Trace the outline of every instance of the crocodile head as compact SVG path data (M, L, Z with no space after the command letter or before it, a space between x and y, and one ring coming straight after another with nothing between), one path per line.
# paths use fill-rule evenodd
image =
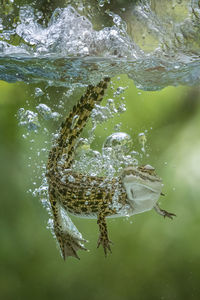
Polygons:
M141 213L145 211L151 210L155 205L159 198L161 194L163 184L160 178L156 174L154 168L149 165L139 167L128 167L124 169L121 177L123 185L126 191L127 195L127 199L130 205L133 209L133 214Z

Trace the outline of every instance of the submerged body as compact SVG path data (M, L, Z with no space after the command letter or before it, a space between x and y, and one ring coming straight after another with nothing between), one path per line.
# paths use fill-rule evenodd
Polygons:
M106 217L130 216L136 214L155 208L157 212L164 216L172 218L173 214L160 209L157 203L162 191L162 183L160 178L155 174L154 170L151 166L139 167L131 167L125 168L120 176L112 178L92 176L75 172L71 168L74 158L75 147L78 138L88 119L95 104L99 104L103 98L104 92L107 88L109 78L105 78L96 86L88 86L86 93L74 107L69 115L61 126L59 136L50 153L47 168L47 175L49 186L49 197L52 209L54 224L54 231L60 246L62 254L64 259L69 256L73 256L78 258L77 251L78 249L86 250L84 246L85 240L67 215L67 212L71 213L80 217L93 218L97 218L100 233L98 243L98 247L102 244L106 256L107 250L111 251L106 222Z

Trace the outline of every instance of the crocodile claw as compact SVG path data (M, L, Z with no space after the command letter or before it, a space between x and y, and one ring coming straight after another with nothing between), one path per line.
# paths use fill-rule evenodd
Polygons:
M59 243L62 254L64 260L68 257L70 256L80 259L77 253L78 249L79 250L89 251L84 247L84 244L83 243L87 242L87 240L79 238L77 238L67 233L63 233L60 235L61 234L57 234L57 239Z
M105 257L107 257L108 250L111 254L112 252L110 245L113 244L112 241L111 242L108 238L101 235L100 235L98 240L97 247L98 249L100 245L102 245L104 250Z

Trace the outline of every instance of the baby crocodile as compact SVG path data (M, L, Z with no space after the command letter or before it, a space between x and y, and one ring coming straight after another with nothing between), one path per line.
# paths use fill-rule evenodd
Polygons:
M94 106L102 101L104 94L110 80L109 78L105 78L96 86L89 85L85 93L80 99L77 105L75 105L61 126L58 137L49 154L47 169L47 175L49 187L49 198L51 205L53 216L55 234L60 246L61 251L64 259L70 256L78 258L77 250L87 250L84 246L85 240L67 215L67 212L80 217L93 218L97 218L97 222L100 232L97 246L102 245L106 256L108 251L111 251L106 222L106 217L131 216L154 208L159 214L171 218L175 215L159 208L157 202L162 192L162 183L160 178L155 173L155 169L148 165L135 167L131 166L124 169L121 175L112 179L104 177L91 176L73 171L71 167L74 159L75 151L75 146L82 130L86 124L89 117Z

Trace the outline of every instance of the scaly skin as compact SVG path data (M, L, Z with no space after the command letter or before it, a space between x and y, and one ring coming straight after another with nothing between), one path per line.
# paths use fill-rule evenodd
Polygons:
M103 246L105 255L110 248L105 217L118 214L116 209L111 208L116 187L120 195L118 202L126 204L126 193L124 189L120 178L109 180L102 177L94 177L74 172L70 169L72 165L74 157L74 148L78 138L83 129L86 124L91 112L95 105L101 102L108 84L110 78L105 78L96 86L88 86L86 93L81 98L77 105L75 105L69 115L61 126L60 133L58 138L49 155L47 170L47 174L49 186L49 197L52 209L54 220L54 231L59 242L64 260L68 256L73 256L78 258L76 251L80 249L85 249L81 243L86 242L82 238L78 238L70 233L62 225L60 211L60 206L70 213L81 216L92 217L96 217L100 233L98 244Z
M134 213L133 204L129 201L126 190L123 183L125 176L133 175L133 179L138 178L143 181L144 185L149 184L160 183L160 179L147 168L141 167L134 168L130 167L124 170L122 176L117 177L110 179L102 177L90 176L73 171L71 168L74 158L75 146L82 130L85 126L94 106L102 101L105 91L110 80L109 78L105 78L96 86L88 86L86 93L82 96L77 105L75 105L61 126L59 135L49 154L47 169L47 175L49 187L49 198L52 209L54 224L54 231L59 244L64 259L70 256L78 257L77 250L85 250L84 243L86 242L68 217L63 215L62 210L69 212L80 217L97 218L97 222L100 232L97 246L102 245L106 256L108 251L111 251L106 222L106 217L113 216L123 216L130 212L130 215ZM155 210L163 216L172 217L173 215L162 210L156 205ZM149 194L153 192L149 189Z

